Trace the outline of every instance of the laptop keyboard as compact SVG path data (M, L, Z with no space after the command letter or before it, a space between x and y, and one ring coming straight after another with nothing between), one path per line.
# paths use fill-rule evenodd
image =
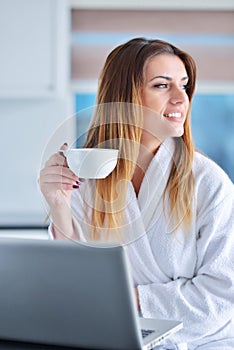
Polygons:
M148 335L154 332L153 330L147 330L143 329L141 331L143 339L144 338Z

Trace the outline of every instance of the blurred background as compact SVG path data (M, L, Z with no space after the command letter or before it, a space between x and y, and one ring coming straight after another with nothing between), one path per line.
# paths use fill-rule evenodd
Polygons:
M97 80L107 55L114 47L136 36L161 39L169 41L190 53L196 61L198 70L198 81L192 110L192 126L196 147L213 159L223 168L234 182L234 0L163 0L145 0L140 3L136 0L1 0L0 5L0 139L1 159L0 204L0 235L37 235L41 237L46 234L45 210L37 183L37 179L43 158L56 150L64 142L73 143L77 136L85 132L89 123L90 114L79 112L94 105L97 87ZM53 136L54 140L52 148L46 146ZM77 112L77 118L69 118Z

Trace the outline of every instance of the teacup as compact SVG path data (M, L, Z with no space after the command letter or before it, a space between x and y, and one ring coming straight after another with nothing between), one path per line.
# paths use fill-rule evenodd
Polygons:
M118 150L114 149L94 148L79 148L75 149L69 149L63 152L67 160L68 165L71 170L80 178L89 179L102 179L107 177L114 169L117 163L118 155Z

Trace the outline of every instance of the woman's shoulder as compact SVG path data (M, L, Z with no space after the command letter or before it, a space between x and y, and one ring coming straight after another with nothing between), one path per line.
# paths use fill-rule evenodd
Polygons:
M204 199L219 201L230 195L234 197L234 185L227 174L225 172L217 163L204 154L196 150L193 165L193 171L195 182L196 194Z
M209 181L226 181L233 185L233 184L228 176L225 172L215 161L210 158L205 154L199 151L195 151L195 155L194 159L193 170L196 177L200 177L209 179Z

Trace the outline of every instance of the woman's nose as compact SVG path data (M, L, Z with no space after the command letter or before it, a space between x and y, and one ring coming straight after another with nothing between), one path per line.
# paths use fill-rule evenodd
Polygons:
M186 98L186 94L185 91L178 88L177 88L173 89L173 90L171 94L170 102L173 104L179 104L184 102Z

